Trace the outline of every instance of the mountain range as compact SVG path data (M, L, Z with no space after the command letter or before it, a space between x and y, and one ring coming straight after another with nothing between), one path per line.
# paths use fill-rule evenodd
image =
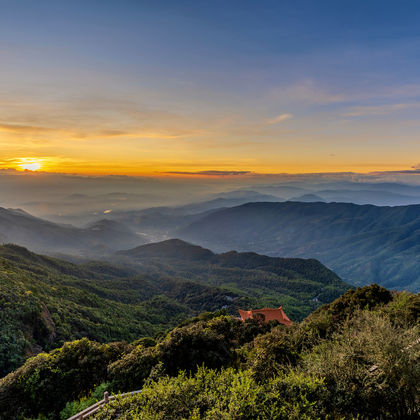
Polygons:
M216 211L201 218L174 233L179 237L221 252L233 249L240 251L252 251L272 256L316 258L339 274L343 279L351 284L360 285L375 282L390 288L416 291L420 289L420 205L385 207L344 203L312 203L286 202L284 203L250 203L240 206Z
M100 255L109 251L135 246L147 242L145 238L135 233L128 227L113 220L99 219L83 228L79 228L71 225L59 224L35 217L20 209L10 209L0 208L0 243L13 243L25 246L35 251L50 253L69 253L76 254L87 253Z
M203 246L217 252L224 252L233 250L251 252L277 257L315 258L333 270L349 284L362 285L374 282L392 289L418 291L420 287L420 205L394 206L355 205L351 203L289 202L255 202L232 207L212 208L209 203L172 207L160 207L141 210L110 213L84 227L55 223L35 217L19 209L0 209L0 241L4 243L15 243L35 251L68 259L108 259L116 252L148 243L177 238ZM248 198L251 192L247 191L244 195L239 194L235 199Z

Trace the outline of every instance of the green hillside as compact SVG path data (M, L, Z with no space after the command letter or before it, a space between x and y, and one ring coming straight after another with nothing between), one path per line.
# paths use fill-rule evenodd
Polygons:
M103 391L120 392L142 389L141 393L131 397L120 398L104 407L95 418L102 420L119 419L263 419L366 418L415 419L419 416L420 350L419 333L420 295L390 292L376 285L349 291L333 302L318 309L303 321L287 327L276 322L265 323L260 320L241 321L234 317L219 313L205 314L185 322L156 340L144 339L132 344L118 343L102 344L84 339L68 343L48 354L41 354L27 361L22 367L0 380L0 417L11 419L36 418L65 419L102 398Z
M117 252L118 257L115 262L123 263L134 269L140 269L144 272L153 273L157 272L181 278L188 278L206 285L223 288L239 295L245 295L248 299L242 303L250 307L273 306L283 305L289 315L295 320L301 320L314 309L324 303L330 302L350 287L342 282L338 276L315 259L283 258L274 258L254 253L240 253L233 251L222 254L215 254L209 250L177 239L166 241L145 245L126 251Z
M154 336L176 325L183 320L204 311L214 311L223 308L231 314L237 314L238 307L260 307L268 304L283 305L291 319L301 319L323 302L329 302L348 288L336 275L315 261L296 260L293 266L280 273L268 272L232 262L229 267L209 266L208 261L163 260L154 258L147 264L141 264L119 254L114 265L101 262L95 262L79 265L35 254L16 245L0 246L0 372L1 376L20 366L28 356L60 346L66 341L87 337L102 342L125 340L129 342L144 336ZM209 251L204 251L210 257L214 255Z

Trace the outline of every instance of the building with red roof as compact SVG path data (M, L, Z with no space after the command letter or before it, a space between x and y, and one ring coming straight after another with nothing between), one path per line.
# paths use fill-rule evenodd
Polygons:
M252 310L247 311L239 309L239 313L243 322L247 319L254 319L262 315L264 316L264 321L267 322L272 320L276 320L280 323L286 325L291 325L292 321L288 318L283 310L281 305L279 308L267 308Z

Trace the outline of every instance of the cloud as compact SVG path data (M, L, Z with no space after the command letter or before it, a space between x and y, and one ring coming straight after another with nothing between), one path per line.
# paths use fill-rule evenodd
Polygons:
M217 176L236 176L247 175L253 173L250 171L229 171L211 170L207 170L205 171L198 171L194 172L188 171L174 171L164 172L166 174L191 175L196 175Z
M412 106L408 103L404 102L415 101L420 97L420 84L375 85L369 88L348 89L342 88L339 90L312 79L303 79L294 84L288 85L273 86L267 93L266 100L274 100L277 105L281 104L285 106L292 104L309 105L330 105L335 104L336 106L348 104L361 103L365 103L375 101L391 102L402 101L395 106L402 105ZM381 108L375 109L372 107L371 111L376 112L382 112ZM356 106L353 111L358 112ZM368 112L370 107L366 107ZM352 113L352 109L348 112Z
M0 123L0 131L12 132L17 133L48 133L50 132L61 131L56 129L47 127L41 127L29 125L19 124L6 124L2 123L1 125Z
M372 106L359 106L351 108L349 111L343 114L344 117L351 117L366 116L371 115L378 116L391 114L408 108L414 107L418 107L420 105L416 103L400 103L396 104L391 104Z
M68 140L85 140L107 138L123 138L175 139L181 137L201 136L207 132L203 127L203 122L198 118L173 112L163 109L152 108L142 103L130 99L126 100L111 96L88 95L81 97L69 97L59 101L52 101L41 97L34 100L24 97L18 99L0 100L0 132L6 132L12 135L27 136L33 139L46 138L51 139L64 137Z
M293 118L293 114L287 113L283 113L271 119L269 119L267 120L267 124L273 125L271 124L276 124L289 120Z
M270 93L269 96L273 99L279 100L286 103L301 103L309 105L314 104L322 105L334 103L345 102L349 100L349 95L343 93L333 92L320 86L312 80L303 80L290 86L275 87Z
M390 174L388 175L398 174L405 175L403 174L412 175L420 175L420 169L411 169L407 170L402 170L390 171L372 172L368 175L379 175L377 174L383 175Z
M44 141L46 135L55 135L60 134L68 139L81 140L86 140L100 138L110 138L117 137L140 138L163 139L172 139L197 135L201 135L205 134L205 130L199 129L192 129L176 127L171 127L165 126L161 128L152 129L132 126L129 130L107 129L95 131L83 128L76 128L76 130L70 130L48 127L13 123L11 124L0 123L0 132L14 133L20 135L24 135L37 136L42 135Z

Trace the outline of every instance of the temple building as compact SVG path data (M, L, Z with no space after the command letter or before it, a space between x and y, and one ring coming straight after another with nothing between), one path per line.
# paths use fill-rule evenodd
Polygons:
M239 309L239 313L243 322L247 319L253 319L263 314L265 322L271 321L272 320L276 320L280 323L286 325L291 325L292 321L288 318L283 310L281 305L279 308L265 308L256 310L252 310L247 311Z

